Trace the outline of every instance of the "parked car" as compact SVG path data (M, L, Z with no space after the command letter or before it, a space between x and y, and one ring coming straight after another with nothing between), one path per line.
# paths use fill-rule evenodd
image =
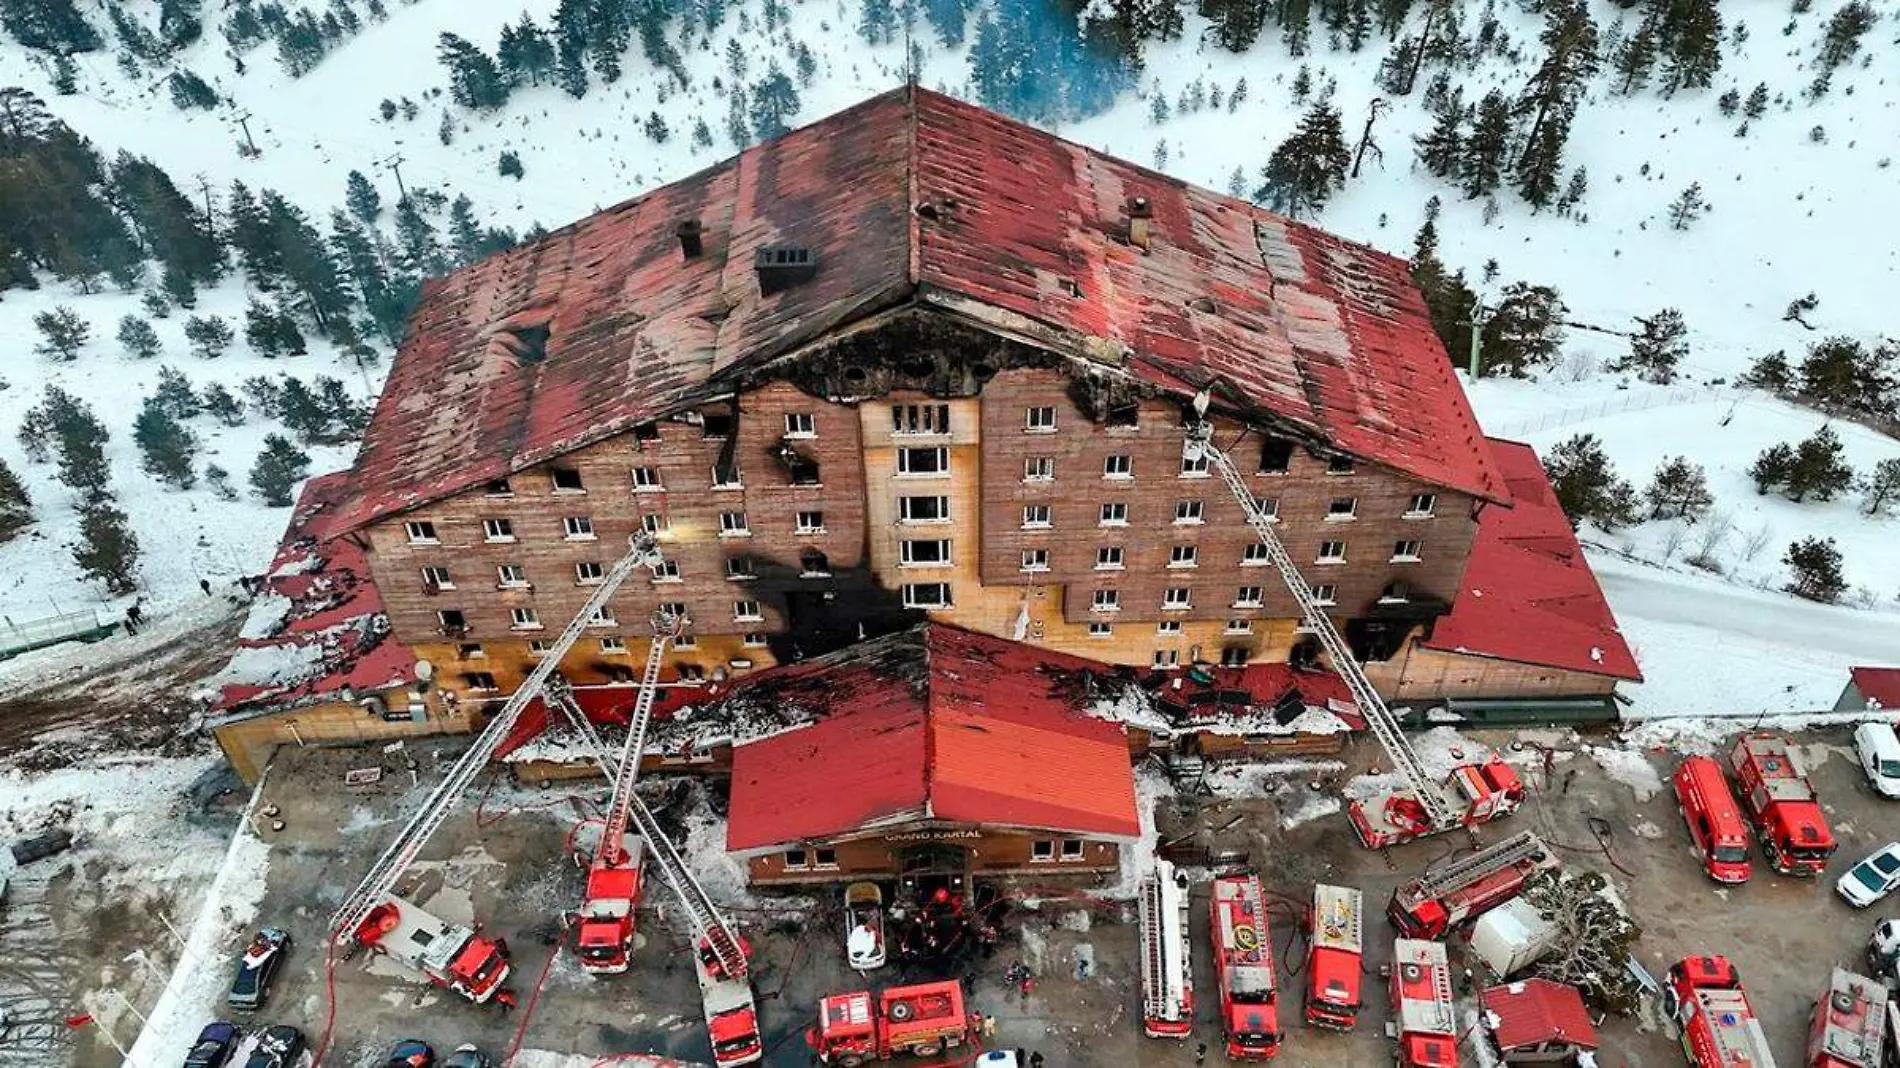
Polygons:
M396 1044L386 1062L386 1068L432 1068L435 1064L435 1055L431 1046L421 1040L405 1039Z
M493 1068L494 1061L473 1044L463 1044L450 1053L442 1062L443 1068Z
M289 1068L297 1063L305 1047L304 1034L295 1027L287 1025L273 1025L260 1033L255 1047L246 1061L244 1068Z
M1842 897L1857 908L1865 908L1884 897L1900 885L1900 841L1889 844L1852 867L1838 879L1837 888Z
M855 882L845 889L846 945L849 966L861 972L881 967L886 963L882 894L877 885L870 882Z
M231 1023L221 1021L205 1025L183 1063L183 1068L221 1068L229 1061L241 1036L241 1030Z
M983 1053L975 1062L976 1068L1023 1068L1027 1063L1020 1050L991 1050Z
M1885 919L1876 924L1870 935L1867 946L1868 974L1890 984L1900 981L1900 919Z
M1855 730L1856 750L1863 769L1876 792L1887 798L1900 798L1900 737L1893 726L1885 723L1864 723Z
M227 1000L230 1007L240 1011L253 1011L262 1007L268 999L272 982L291 943L291 936L285 930L266 926L258 932L247 946L232 984Z

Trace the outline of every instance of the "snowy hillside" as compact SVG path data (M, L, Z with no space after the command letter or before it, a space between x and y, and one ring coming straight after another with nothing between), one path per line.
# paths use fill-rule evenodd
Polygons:
M1399 255L1409 255L1429 197L1442 198L1438 254L1491 301L1512 281L1555 286L1573 322L1621 331L1666 306L1682 311L1690 349L1674 387L1650 386L1602 369L1627 347L1620 337L1573 327L1557 365L1530 382L1484 380L1472 392L1487 429L1547 447L1580 431L1598 434L1621 475L1641 489L1660 459L1684 454L1707 468L1715 505L1699 529L1662 521L1589 537L1609 550L1678 568L1720 518L1724 533L1708 551L1731 582L1777 589L1786 579L1780 555L1795 536L1832 535L1842 549L1848 601L1890 612L1900 591L1900 519L1861 515L1859 494L1804 504L1755 493L1746 471L1763 447L1808 436L1823 416L1732 384L1756 357L1845 333L1871 345L1897 332L1890 305L1900 270L1900 218L1893 213L1899 19L1886 9L1817 102L1803 95L1833 0L1794 15L1781 3L1727 10L1721 66L1709 88L1619 95L1608 67L1587 83L1562 165L1588 169L1588 191L1570 217L1532 210L1507 187L1494 212L1416 165L1412 141L1433 126L1422 92L1394 98L1374 82L1391 42L1377 31L1359 53L1333 47L1316 21L1309 55L1293 57L1272 25L1240 56L1219 48L1190 3L1179 39L1147 43L1144 71L1107 111L1062 126L1060 133L1205 186L1251 192L1269 155L1300 121L1295 81L1333 86L1350 147L1379 96L1389 105L1373 126L1377 151L1313 221ZM192 189L201 175L220 199L232 180L279 191L319 221L343 203L346 173L360 169L393 204L398 186L468 195L485 225L554 227L731 154L727 87L758 84L772 67L801 74L794 125L828 114L902 81L904 36L872 46L857 31L874 2L767 0L695 5L696 29L671 29L691 84L682 90L633 44L623 56L625 76L575 99L553 83L518 86L501 108L484 114L450 103L436 42L449 31L487 50L524 13L547 26L557 0L504 4L389 0L387 20L368 19L300 79L284 73L267 43L244 54L241 74L217 27L233 4L205 0L203 38L132 75L110 47L75 57L77 94L58 96L50 59L0 41L0 85L21 84L102 149L147 155ZM11 431L50 380L92 399L112 432L113 483L146 550L143 586L160 605L194 593L198 576L227 576L261 566L286 513L197 491L161 490L139 470L129 426L160 362L230 385L259 372L338 376L359 394L375 384L316 338L309 356L265 362L238 345L219 362L192 358L168 321L164 357L135 363L119 356L111 328L136 298L47 287L0 294L0 325L15 342L0 368L0 457L29 478L40 520L32 534L0 547L0 612L32 616L99 598L60 546L71 538L70 492L22 456ZM1495 87L1515 97L1538 62L1541 18L1502 2L1493 9L1519 60L1492 55L1450 71L1468 103ZM973 99L970 47L985 6L967 2L970 36L950 49L920 20L921 82ZM75 364L56 366L31 353L32 315L60 303L92 320L94 339ZM268 421L220 431L202 417L194 425L240 485ZM206 111L177 109L160 79L174 67L191 70L232 103ZM1900 453L1900 442L1836 419L1856 471ZM1767 85L1767 111L1738 136L1743 119L1720 114L1719 96ZM1599 1L1590 10L1606 40L1631 35L1642 12ZM1697 182L1711 209L1685 230L1667 224L1668 205ZM235 274L202 303L240 322L246 287ZM1820 300L1803 325L1782 317L1789 303L1812 291ZM314 473L347 462L341 448L312 451ZM519 180L498 173L502 152L519 155ZM101 0L77 0L108 36ZM1404 32L1417 33L1426 4L1418 3ZM1492 7L1463 4L1468 24ZM704 119L712 145L691 136Z

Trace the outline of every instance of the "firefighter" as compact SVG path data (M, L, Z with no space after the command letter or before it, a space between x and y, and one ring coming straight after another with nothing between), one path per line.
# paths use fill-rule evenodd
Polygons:
M494 1001L504 1014L511 1012L517 1006L517 997L511 989L503 988L495 994Z

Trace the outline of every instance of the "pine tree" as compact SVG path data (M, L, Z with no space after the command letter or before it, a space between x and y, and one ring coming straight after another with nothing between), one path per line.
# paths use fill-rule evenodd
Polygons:
M1415 236L1415 248L1410 274L1424 297L1434 330L1447 352L1461 359L1469 350L1472 330L1470 323L1478 298L1467 282L1463 272L1449 272L1436 255L1437 239L1435 219L1439 202L1435 196L1426 203L1427 219Z
M859 17L857 27L858 34L865 43L875 46L887 44L894 40L898 29L897 16L892 0L860 0ZM742 76L743 71L735 71L735 77Z
M524 11L518 22L503 29L498 46L496 59L501 71L510 84L518 84L524 80L535 86L555 67L556 50L547 33Z
M1326 100L1319 100L1308 108L1295 132L1276 149L1263 170L1261 186L1255 198L1294 218L1322 210L1329 199L1344 183L1352 159L1344 142L1340 111Z
M33 522L32 501L25 485L6 463L0 458L0 545L12 539Z
M345 201L351 215L365 225L373 225L380 216L382 205L380 195L372 183L359 170L351 170L347 176Z
M1501 184L1508 153L1511 128L1509 102L1499 90L1491 90L1479 103L1472 128L1464 141L1461 167L1463 191L1468 199L1476 199L1494 192Z
M1777 443L1762 451L1750 467L1749 474L1755 485L1758 494L1764 494L1770 489L1785 485L1792 476L1796 462L1795 450L1786 443Z
M264 446L249 474L250 485L261 500L271 507L287 507L293 503L293 492L297 484L307 476L310 464L309 457L282 435L268 434L265 439Z
M973 0L922 0L921 5L923 18L936 34L939 43L946 49L953 49L961 45L965 38L968 12L973 5Z
M120 322L117 338L127 356L136 359L146 359L157 355L162 348L158 335L148 321L132 315L125 315Z
M1713 503L1713 498L1708 489L1706 473L1702 467L1680 455L1665 460L1658 468L1644 494L1650 509L1648 519L1682 518L1694 521L1700 518Z
M406 272L419 278L440 274L446 269L446 263L435 228L416 206L415 197L400 201L396 210L396 230L400 264Z
M160 366L158 373L158 381L152 398L166 414L178 419L189 419L199 414L203 403L184 374L168 366Z
M691 143L695 149L709 149L714 145L714 139L710 127L703 117L696 117L691 135Z
M1417 158L1429 173L1440 178L1456 178L1460 171L1463 152L1463 126L1471 110L1464 104L1462 86L1453 90L1433 109L1435 118L1433 128L1424 136L1415 138Z
M52 310L36 314L33 318L36 328L41 332L43 340L34 350L40 354L61 362L73 362L90 337L90 327L87 321L69 307L59 306Z
M0 26L25 48L51 53L58 57L99 50L104 43L98 32L81 14L72 0L8 0L0 5Z
M1828 411L1855 411L1877 416L1891 413L1894 395L1900 384L1896 379L1896 366L1900 351L1890 347L1870 349L1851 337L1835 335L1811 345L1798 370L1795 391L1802 401Z
M1584 0L1572 4L1559 0L1547 7L1546 24L1540 39L1547 53L1516 103L1516 112L1532 116L1525 144L1515 164L1520 194L1531 204L1540 208L1555 198L1567 132L1588 84L1599 68L1598 35Z
M157 291L149 290L141 297L141 308L154 319L168 319L171 309L171 303L163 294Z
M1830 71L1846 64L1860 51L1861 38L1878 18L1871 5L1862 0L1851 0L1835 11L1828 20L1817 60L1822 71Z
M1802 598L1825 603L1834 603L1847 588L1842 569L1842 556L1833 538L1808 537L1790 544L1783 557L1783 563L1790 569L1791 579L1784 590Z
M230 245L240 254L247 277L255 288L267 291L275 290L284 277L281 252L274 237L267 214L247 187L242 182L234 182L227 206L228 227L226 233Z
M1645 22L1652 25L1663 64L1662 89L1665 96L1686 88L1708 88L1720 67L1723 26L1716 0L1656 0Z
M234 501L238 499L238 491L229 483L230 476L227 470L216 464L207 464L204 473L206 484L224 501Z
M172 103L178 110L213 110L219 105L219 99L215 91L201 77L186 69L182 68L173 72L167 79L167 85Z
M1741 385L1774 393L1785 393L1793 387L1793 374L1784 351L1778 350L1758 358L1740 378Z
M245 339L257 354L266 358L276 358L284 355L284 335L275 309L253 296L247 303L245 322Z
M1699 183L1691 183L1671 204L1668 210L1668 219L1672 230L1685 231L1708 210L1708 204L1703 198L1702 190Z
M1765 112L1769 101L1769 92L1765 83L1758 83L1745 100L1743 106L1743 115L1750 121L1760 119Z
M1559 197L1556 203L1556 209L1559 215L1568 216L1573 213L1587 192L1588 187L1587 170L1580 164L1572 173L1563 193Z
M333 428L333 440L337 443L359 440L367 426L369 410L350 396L342 381L334 377L320 376L316 380L318 402L328 417Z
M1481 372L1487 376L1499 373L1518 378L1527 377L1530 369L1552 365L1560 351L1564 336L1562 323L1567 311L1557 291L1550 287L1518 282L1505 287L1498 307L1484 323Z
M1618 478L1598 438L1592 434L1579 434L1557 445L1546 455L1544 465L1556 497L1574 527L1587 518L1607 531L1634 521L1635 493L1628 483Z
M793 82L780 68L775 60L768 65L767 74L752 88L750 116L752 128L760 139L769 140L780 136L790 130L787 120L796 114L800 106L799 94Z
M1666 386L1676 381L1678 364L1688 354L1687 329L1680 312L1672 308L1663 310L1650 317L1637 317L1640 331L1630 338L1630 351L1609 366L1612 372L1632 372L1644 381Z
M79 493L83 500L105 495L109 471L103 449L110 435L87 403L55 386L49 386L40 405L29 410L18 435L30 459L43 463L52 451L57 451L57 470L59 480Z
M440 35L437 52L439 61L447 69L451 99L462 106L481 111L496 110L506 103L509 92L509 83L502 75L494 60L479 48L457 35L445 32Z
M1521 898L1543 917L1555 934L1551 950L1530 966L1536 977L1578 990L1590 1008L1624 1016L1636 1016L1647 996L1644 986L1625 964L1637 950L1642 931L1614 897L1607 878L1598 872L1550 868L1538 872L1525 881Z
M524 176L525 170L518 154L511 150L505 150L500 153L498 160L498 172L501 176L513 178L519 182Z
M234 337L231 327L217 316L193 316L187 320L184 330L187 340L191 342L193 354L203 359L215 359L223 355Z
M1846 491L1852 484L1854 472L1844 459L1844 446L1833 430L1825 425L1795 447L1793 465L1788 477L1786 493L1797 504L1810 496L1824 503Z
M648 138L657 144L664 145L670 139L671 129L661 114L657 110L651 112L643 125L643 131Z
M1626 95L1635 93L1647 84L1656 62L1656 50L1655 28L1646 19L1634 33L1623 38L1616 48L1611 61L1612 69L1618 80L1618 92Z
M176 489L190 489L196 482L195 459L198 443L192 432L176 419L157 398L147 398L135 422L134 439L141 451L143 470Z
M1200 14L1211 22L1215 39L1220 46L1232 52L1241 53L1249 49L1263 27L1267 11L1267 0L1199 0L1198 9Z
M73 557L85 578L102 581L109 593L124 596L136 589L136 577L140 556L139 541L127 526L127 516L108 498L99 498L81 507L81 540L71 548Z
M1888 501L1900 497L1900 457L1888 457L1877 462L1874 468L1859 485L1866 504L1866 515L1879 515ZM0 509L4 508L4 489L0 486Z
M201 400L202 410L225 426L234 427L243 425L246 415L243 403L221 384L213 382L205 387Z
M333 421L330 411L302 380L287 376L282 382L277 395L276 413L299 442L305 444L335 444Z
M475 219L472 201L465 194L458 194L450 207L449 231L450 247L453 265L460 266L472 262L480 253L482 238L480 223Z

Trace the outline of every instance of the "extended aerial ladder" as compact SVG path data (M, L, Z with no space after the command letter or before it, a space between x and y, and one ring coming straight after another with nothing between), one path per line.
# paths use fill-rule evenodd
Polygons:
M1193 399L1193 419L1184 442L1184 455L1190 459L1205 458L1218 472L1244 513L1246 520L1303 616L1304 625L1319 641L1336 673L1342 677L1367 723L1407 786L1405 791L1353 803L1351 814L1355 830L1368 848L1380 848L1403 841L1493 819L1511 812L1522 797L1522 788L1506 764L1495 758L1482 765L1457 769L1453 776L1465 793L1463 810L1454 808L1446 788L1435 780L1401 732L1400 725L1364 672L1349 645L1331 621L1276 532L1276 519L1262 509L1234 461L1213 442L1213 424L1205 418L1212 394L1204 390Z
M346 956L361 945L375 945L407 924L411 915L430 919L419 907L397 895L395 888L431 837L445 822L536 696L542 696L563 658L607 602L640 566L657 567L663 560L653 535L642 533L631 538L629 551L605 573L582 608L545 652L527 678L492 717L365 876L331 917L332 943L348 944ZM485 1001L500 984L500 977L489 981L499 957L502 975L506 970L506 946L496 941L488 954L480 994L473 992L467 974L457 974L454 963L433 971L427 963L415 964L432 982L455 989L474 1000Z
M1472 853L1447 858L1431 866L1424 874L1395 889L1387 913L1394 926L1408 937L1437 938L1449 928L1471 920L1520 894L1528 880L1540 871L1560 866L1558 858L1534 832L1524 831Z
M1189 905L1186 881L1167 860L1156 860L1155 869L1141 879L1138 902L1139 929L1142 944L1141 975L1143 986L1143 1026L1147 1036L1184 1038L1191 1033L1193 1021L1192 970L1189 949Z

